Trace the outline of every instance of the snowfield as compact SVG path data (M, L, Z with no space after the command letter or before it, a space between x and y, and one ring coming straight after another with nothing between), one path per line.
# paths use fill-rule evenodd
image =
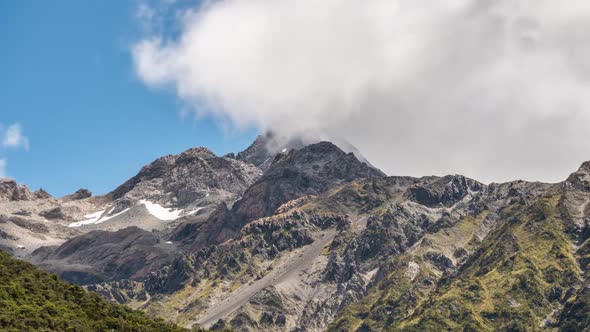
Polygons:
M140 200L139 203L144 205L150 214L159 219L168 221L178 219L183 211L181 208L180 210L174 209L165 208L158 204L145 200Z

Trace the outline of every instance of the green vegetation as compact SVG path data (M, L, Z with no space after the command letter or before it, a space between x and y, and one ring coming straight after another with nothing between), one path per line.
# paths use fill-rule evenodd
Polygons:
M363 180L356 180L334 188L323 195L301 207L300 210L306 211L317 214L348 214L352 215L360 213L363 214L379 214L377 210L393 198L393 194L386 191L386 189L378 186L379 179L365 179Z
M423 259L424 254L431 251L443 253L452 258L456 248L463 248L471 250L470 239L474 237L481 224L488 214L486 210L476 216L467 216L449 228L443 228L433 234L426 234L423 244L396 257L389 267L384 265L383 269L391 272L387 275L374 287L370 289L367 295L361 300L346 307L327 330L334 331L379 331L384 329L388 326L396 326L434 291L442 273L429 262ZM410 277L407 272L410 262L419 268L414 276Z
M474 237L461 241L459 235L470 237L485 218L486 212L474 219L469 217L450 228L440 230L439 234L427 235L428 245L399 256L387 270L391 272L382 280L360 301L347 306L330 326L328 330L337 331L527 331L547 330L581 331L588 327L590 307L589 303L590 291L584 287L580 293L568 299L567 290L580 288L580 283L583 279L579 261L584 268L588 261L587 252L583 244L575 257L572 240L565 230L563 216L559 210L560 193L539 198L533 205L527 206L516 203L504 209L500 217L498 227L481 242ZM472 255L454 276L442 275L420 257L423 251L433 249L451 257L450 248L456 247L461 242ZM410 261L420 266L420 271L412 281L404 274ZM559 315L565 303L564 315Z
M130 332L167 331L171 332L188 330L162 320L149 318L146 314L121 305L109 303L98 295L87 291L78 286L67 283L61 280L57 276L40 271L31 264L15 259L0 250L0 330L5 331L112 331Z
M463 271L450 283L441 287L429 300L401 323L396 330L421 331L427 330L520 331L538 330L542 328L549 328L546 323L557 318L552 316L552 312L559 309L563 295L561 290L567 289L580 279L580 271L575 259L572 255L571 241L563 230L563 221L560 217L557 205L559 196L543 197L514 218L508 218L502 227L492 234L482 243L481 248L464 267Z

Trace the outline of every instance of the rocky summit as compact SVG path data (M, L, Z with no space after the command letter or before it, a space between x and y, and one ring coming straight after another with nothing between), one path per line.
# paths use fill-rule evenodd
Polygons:
M343 149L336 143L299 140L283 141L270 134L259 137L246 151L220 157L203 147L159 158L107 195L95 196L84 188L62 198L54 198L42 190L33 192L11 180L0 180L0 249L114 302L188 328L204 327L212 330L259 331L586 331L590 323L590 161L557 184L521 181L485 184L460 175L412 177L384 175L350 147Z

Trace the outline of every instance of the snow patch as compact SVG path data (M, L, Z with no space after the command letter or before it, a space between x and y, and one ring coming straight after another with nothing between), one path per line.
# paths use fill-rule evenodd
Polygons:
M98 224L113 218L122 214L128 211L130 209L128 208L122 211L110 216L106 215L103 216L105 210L100 211L85 215L84 217L89 219L87 219L69 224L68 227L79 227L83 225L96 224ZM109 213L113 211L114 207L110 209Z
M178 210L176 209L166 208L156 203L151 202L146 200L140 200L139 203L144 205L150 214L157 218L161 220L174 220L180 217L180 215L183 211L182 209Z
M84 215L85 220L80 221L72 223L69 224L68 227L79 227L83 225L92 224L96 223L101 217L104 214L105 210L101 210L103 211L98 211L93 213Z
M144 205L150 214L157 218L161 220L174 220L178 218L183 211L182 209L178 210L174 209L165 208L158 204L145 200L140 200L138 205ZM127 212L131 208L124 209L124 210L113 215L108 215L113 212L116 207L112 207L105 215L105 210L98 211L84 216L85 219L80 221L74 222L69 224L68 227L79 227L84 225L97 224L101 223ZM196 213L200 208L196 210L190 213Z

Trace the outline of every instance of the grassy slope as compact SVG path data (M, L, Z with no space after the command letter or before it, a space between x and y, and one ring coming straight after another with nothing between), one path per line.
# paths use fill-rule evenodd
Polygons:
M545 322L560 320L555 315L567 299L566 294L571 287L579 287L581 272L573 254L572 241L564 232L564 225L558 206L560 194L540 198L534 205L527 207L515 205L504 211L500 227L488 235L475 252L455 276L445 279L434 285L422 282L438 276L412 253L406 253L398 257L391 273L372 289L364 299L347 307L331 326L331 330L348 331L367 331L387 329L393 331L532 331L544 329L553 330L558 329ZM404 275L409 259L418 263L421 267L420 273L413 282ZM577 298L578 303L572 310L572 315L582 316L589 310L582 293Z
M541 198L532 206L519 213L514 217L506 220L505 224L485 240L481 247L453 280L439 289L431 298L412 315L403 320L395 329L412 330L439 329L490 331L507 330L538 330L551 327L545 325L544 320L551 317L552 312L560 307L559 301L564 297L560 290L566 290L577 283L580 277L580 271L572 252L572 242L563 231L563 221L560 217L558 207L559 195ZM558 290L554 299L550 295L553 290Z
M413 311L418 304L426 300L431 292L436 289L436 283L442 276L442 272L422 257L425 253L433 250L443 253L449 257L453 257L453 251L457 248L464 248L468 250L473 246L472 242L479 227L489 212L484 210L480 215L466 217L450 228L441 230L433 234L426 235L425 240L411 249L395 258L394 262L386 269L392 271L382 279L375 287L371 288L365 298L346 307L336 320L330 325L329 330L334 331L381 330L388 326L395 325L409 313ZM419 271L412 279L407 273L410 261L419 266Z
M80 287L61 281L57 276L43 272L30 264L13 258L4 252L0 252L0 330L5 331L140 331L187 331L184 329L158 319L152 319L141 312L132 310L123 306L109 303L93 293L87 292Z

